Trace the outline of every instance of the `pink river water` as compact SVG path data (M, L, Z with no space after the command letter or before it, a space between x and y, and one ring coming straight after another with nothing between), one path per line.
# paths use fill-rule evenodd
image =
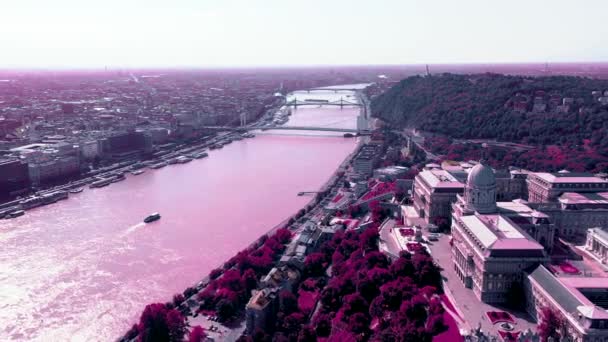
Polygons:
M267 131L258 134L255 138L234 142L220 150L210 151L209 158L147 172L101 189L88 189L56 204L35 209L16 219L0 221L0 340L75 341L102 341L115 340L133 324L147 303L169 301L172 295L197 282L212 269L305 205L311 198L297 196L298 192L318 189L355 147L356 139L344 139L341 134L286 131L280 132ZM353 127L358 108L299 108L290 119L290 125L319 124ZM149 224L141 223L144 217L154 211L161 212L162 220Z

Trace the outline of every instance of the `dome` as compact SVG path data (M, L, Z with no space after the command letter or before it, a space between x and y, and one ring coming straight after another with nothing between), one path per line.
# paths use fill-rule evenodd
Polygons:
M474 166L469 172L465 189L464 197L466 208L469 210L478 212L482 214L494 213L497 209L496 202L496 179L493 169L488 165L483 162L481 162Z
M479 163L472 168L469 173L467 179L467 185L470 187L483 188L488 187L495 186L496 181L493 169L489 166L483 163Z

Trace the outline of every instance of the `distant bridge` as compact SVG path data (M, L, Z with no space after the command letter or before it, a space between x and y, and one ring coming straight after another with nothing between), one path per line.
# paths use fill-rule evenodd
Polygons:
M339 101L328 101L318 100L300 101L296 99L285 103L286 106L292 106L296 108L299 106L339 106L341 109L345 106L363 106L358 102L353 102L345 100L341 98Z
M330 92L332 91L336 93L340 91L350 91L357 92L355 91L360 91L363 89L357 88L313 88L312 89L308 89L305 91L309 93L313 91L319 91ZM304 92L302 91L297 91L300 92Z
M241 126L237 127L225 126L206 126L205 129L220 130L242 131L251 130L292 130L315 131L339 132L344 133L355 133L353 134L361 133L365 134L367 132L354 129L345 128L323 127L297 126L265 126L253 125L251 126Z

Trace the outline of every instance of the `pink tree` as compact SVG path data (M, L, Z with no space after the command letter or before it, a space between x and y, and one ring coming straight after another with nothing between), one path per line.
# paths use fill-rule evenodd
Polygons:
M540 310L540 319L538 327L539 334L543 342L547 342L551 338L556 341L560 340L561 336L560 332L563 330L563 323L560 317L557 316L554 311L549 308L545 307Z
M188 338L188 342L201 342L205 340L207 336L206 332L205 331L200 325L196 325L190 332Z

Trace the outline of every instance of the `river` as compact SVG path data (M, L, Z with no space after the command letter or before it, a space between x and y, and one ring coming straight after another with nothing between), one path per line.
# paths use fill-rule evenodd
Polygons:
M135 322L146 304L153 302L166 302L176 293L197 282L210 271L305 205L311 198L297 196L297 192L316 190L328 179L337 167L355 148L356 139L343 138L341 133L301 131L267 131L258 133L255 138L234 142L220 150L210 151L210 158L195 160L185 165L173 165L157 170L150 170L104 188L86 190L58 203L28 211L24 216L10 220L0 220L0 341L28 340L43 341L102 341L115 340ZM359 108L315 107L295 109L287 125L306 125L354 128ZM333 99L347 96L354 100L351 92L295 93L299 100L311 97ZM144 225L141 221L148 213L160 211L162 220Z

